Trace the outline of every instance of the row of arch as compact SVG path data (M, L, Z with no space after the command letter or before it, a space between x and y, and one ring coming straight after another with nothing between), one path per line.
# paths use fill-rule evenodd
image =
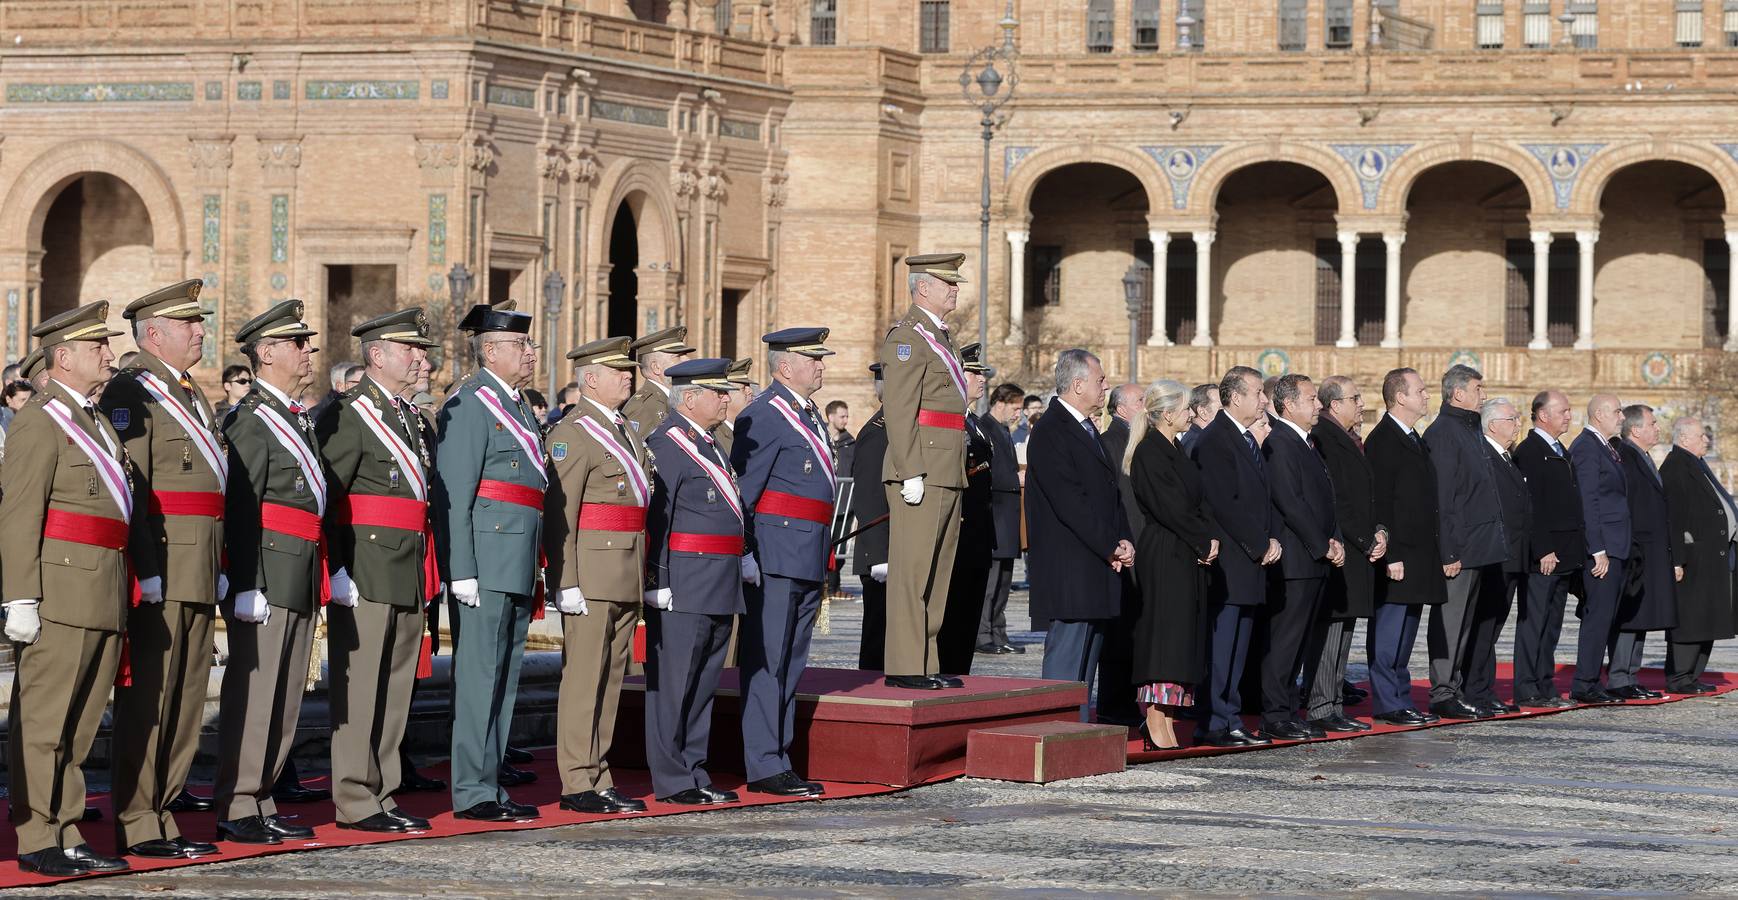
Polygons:
M1017 221L1029 217L1033 195L1040 181L1053 170L1076 163L1100 163L1126 170L1142 184L1152 214L1210 221L1221 187L1240 169L1266 162L1290 162L1315 170L1332 185L1342 217L1370 217L1404 215L1411 188L1422 173L1442 164L1461 161L1489 163L1509 171L1526 187L1534 219L1596 219L1605 188L1619 171L1638 162L1665 161L1679 162L1707 171L1726 197L1727 213L1738 213L1738 161L1717 145L1673 140L1644 140L1602 145L1577 161L1571 179L1555 179L1544 161L1518 144L1472 139L1415 143L1399 153L1374 182L1373 205L1366 205L1366 183L1352 162L1325 145L1279 139L1221 147L1201 161L1179 188L1160 160L1142 148L1095 142L1077 142L1035 150L1020 158L1008 174L1003 191L1003 217ZM1567 203L1558 206L1559 185L1568 180ZM1187 191L1181 208L1174 203L1173 190Z

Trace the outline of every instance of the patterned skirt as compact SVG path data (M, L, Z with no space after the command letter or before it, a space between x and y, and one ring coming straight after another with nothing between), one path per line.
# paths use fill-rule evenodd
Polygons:
M1144 704L1183 707L1194 706L1194 700L1191 686L1168 682L1156 682L1142 685L1137 689L1137 701Z

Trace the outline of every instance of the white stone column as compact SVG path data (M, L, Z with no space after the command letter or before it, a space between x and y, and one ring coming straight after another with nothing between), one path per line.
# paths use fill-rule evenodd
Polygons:
M1593 325L1593 310L1594 252L1598 237L1598 231L1575 231L1579 252L1578 304L1578 337L1574 345L1577 350L1594 350Z
M1360 237L1356 231L1339 231L1337 237L1341 249L1340 294L1340 334L1336 347L1351 348L1357 346L1355 300L1356 253Z
M1167 346L1172 343L1166 330L1167 310L1167 282L1169 231L1149 230L1149 239L1153 248L1151 287L1152 329L1146 342L1148 346Z
M1405 238L1405 233L1383 233L1386 251L1385 280L1385 310L1384 333L1380 346L1384 348L1397 348L1401 347L1400 332L1401 288L1401 251Z
M1025 288L1025 268L1024 255L1030 232L1024 230L1009 229L1005 235L1010 248L1009 257L1008 342L1019 343L1024 341L1023 311Z
M1727 335L1725 347L1727 352L1738 352L1738 311L1738 272L1738 249L1738 231L1726 231L1726 238L1729 250L1728 273L1728 284Z
M1554 235L1547 231L1532 231L1530 237L1533 247L1533 306L1532 310L1533 336L1529 344L1529 349L1550 349L1551 345L1548 334L1549 316L1549 256Z
M1197 261L1196 284L1196 329L1191 345L1204 347L1213 345L1211 333L1211 300L1210 295L1211 273L1211 259L1210 248L1216 236L1214 230L1192 232L1196 248Z

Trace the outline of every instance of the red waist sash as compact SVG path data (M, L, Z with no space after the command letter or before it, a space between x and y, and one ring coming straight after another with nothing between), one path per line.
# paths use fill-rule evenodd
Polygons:
M478 485L477 496L522 506L541 512L544 504L544 492L540 489L518 484L489 479L481 479ZM532 615L533 621L544 618L544 587L540 581L534 589ZM539 571L547 567L546 553L539 541Z
M720 535L671 532L668 539L669 549L674 551L718 555L741 556L743 549L743 538L739 535Z
M224 494L220 492L153 491L150 500L150 512L154 515L181 516L199 516L222 520L224 513Z
M327 545L320 515L313 512L273 503L267 502L261 504L261 524L264 529L316 543L320 569L319 601L323 607L330 601L330 581Z
M965 416L961 414L953 414L923 409L919 409L917 417L917 425L922 426L963 431L965 427Z
M423 537L423 557L422 561L425 602L433 599L438 593L440 582L434 550L434 537L428 521L426 502L409 498L362 494L350 494L347 498L348 521L353 526L383 527L418 532Z
M783 492L767 490L763 493L755 508L756 514L788 516L826 525L831 525L833 514L833 505L830 501L807 498Z
M124 552L129 538L129 523L116 519L49 508L45 512L43 537ZM114 685L119 688L132 686L130 655L130 642L127 631L123 631L120 660ZM141 601L141 592L129 558L124 555L127 563L130 607L137 607Z
M584 503L579 513L576 527L580 530L588 530L635 533L644 531L647 512L646 507L599 503Z

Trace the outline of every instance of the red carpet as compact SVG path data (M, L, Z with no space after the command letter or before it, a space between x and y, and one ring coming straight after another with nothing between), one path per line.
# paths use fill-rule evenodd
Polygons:
M1178 749L1146 751L1138 732L1133 732L1129 743L1128 762L1132 764L1253 751L1294 745L1305 742L1279 741L1267 747L1224 748L1190 746L1194 729L1193 722L1177 721L1176 726L1177 737L1184 746ZM1738 689L1738 675L1711 671L1705 674L1702 680L1717 687L1716 692L1700 695L1668 694L1664 699L1626 701L1619 706L1649 706L1721 695ZM1330 733L1325 740L1337 740L1421 730L1370 722L1371 710L1367 702L1347 709L1347 715L1375 725L1371 731L1354 733ZM1481 724L1503 720L1556 714L1591 707L1577 706L1560 710L1523 708L1520 712L1483 720L1445 720L1422 728ZM1648 667L1638 674L1643 687L1658 691L1664 691L1664 671ZM1567 697L1574 673L1574 666L1558 666L1555 682L1560 694ZM1424 709L1430 683L1425 679L1414 681L1413 697L1420 701L1418 708ZM1500 663L1498 674L1499 688L1505 688L1512 683L1512 666ZM1259 716L1245 716L1244 721L1252 733L1259 729ZM1308 743L1320 743L1322 738Z

